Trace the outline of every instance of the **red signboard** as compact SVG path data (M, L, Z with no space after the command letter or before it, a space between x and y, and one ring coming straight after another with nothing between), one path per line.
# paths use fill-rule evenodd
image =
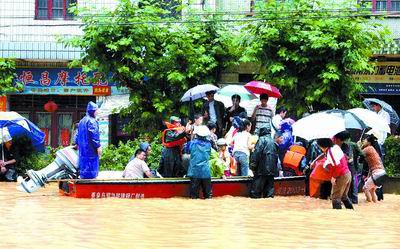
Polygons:
M107 86L93 86L93 95L100 96L107 96L111 95L111 87Z
M7 100L6 96L0 96L0 111L4 111L5 113L6 109Z

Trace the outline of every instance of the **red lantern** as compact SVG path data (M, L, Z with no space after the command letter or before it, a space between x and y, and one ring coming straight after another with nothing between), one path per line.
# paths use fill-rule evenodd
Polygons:
M48 112L54 112L58 109L58 105L54 102L52 100L48 101L44 106L44 109Z

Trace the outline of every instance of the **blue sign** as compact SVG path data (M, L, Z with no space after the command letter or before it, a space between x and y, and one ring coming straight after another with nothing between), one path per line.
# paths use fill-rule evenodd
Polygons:
M93 72L87 73L83 72L81 68L37 68L27 69L19 68L16 70L18 75L16 80L23 83L27 86L47 87L58 86L116 86L116 84L112 82L108 82L107 78L101 73L97 72ZM88 78L92 78L91 82Z
M109 82L107 78L102 73L94 72L85 73L79 68L30 68L26 69L22 68L18 68L16 71L17 75L16 82L20 82L24 84L24 91L19 94L41 94L74 95L93 95L93 87L111 87L111 95L121 94L125 94L129 92L127 88L123 87L117 87L116 82Z
M391 95L395 94L396 95L400 95L400 84L386 83L365 83L361 85L363 85L365 89L364 93L373 94L384 94Z

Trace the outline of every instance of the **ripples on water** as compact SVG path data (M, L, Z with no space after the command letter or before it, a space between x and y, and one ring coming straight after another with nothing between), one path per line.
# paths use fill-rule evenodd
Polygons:
M262 199L256 200L240 197L223 197L210 200L193 200L180 198L132 200L122 199L78 199L59 196L56 183L31 195L17 192L14 183L0 183L0 202L1 209L0 230L0 248L155 248L184 248L188 247L205 248L278 248L282 247L295 248L400 248L400 196L385 194L385 201L376 205L365 203L364 198L360 193L361 204L355 206L356 210L331 210L331 203L327 201L303 197L277 197L273 199Z

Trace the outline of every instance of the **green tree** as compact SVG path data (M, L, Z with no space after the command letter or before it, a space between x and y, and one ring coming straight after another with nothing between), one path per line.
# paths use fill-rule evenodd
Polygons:
M216 83L220 72L229 61L233 61L229 44L231 40L228 33L220 23L212 17L206 22L202 21L199 16L182 20L180 16L172 15L170 11L165 7L165 3L161 6L142 1L137 5L128 0L121 0L117 8L112 11L103 10L99 13L94 14L89 10L81 10L84 35L66 42L70 45L84 49L83 58L78 63L86 70L95 70L111 76L111 80L130 88L130 107L122 111L122 115L133 118L127 130L135 130L140 133L147 132L154 132L159 129L163 119L172 114L187 114L187 106L180 103L180 99L186 90L198 84L209 83ZM176 13L180 11L175 7L171 10Z
M6 94L14 92L21 88L21 84L17 83L18 84L14 84L14 78L16 77L15 68L15 63L13 60L0 58L0 96L6 95Z
M264 79L278 86L283 94L282 103L299 114L312 109L321 109L338 107L345 108L359 104L358 95L364 88L351 77L352 72L372 70L369 62L373 52L386 38L388 31L380 25L376 23L358 6L341 1L340 4L335 4L330 1L316 0L312 1L304 0L297 0L284 2L272 0L264 4L258 4L255 17L257 21L248 23L244 29L241 45L243 50L242 62L255 62L261 65L259 79Z

